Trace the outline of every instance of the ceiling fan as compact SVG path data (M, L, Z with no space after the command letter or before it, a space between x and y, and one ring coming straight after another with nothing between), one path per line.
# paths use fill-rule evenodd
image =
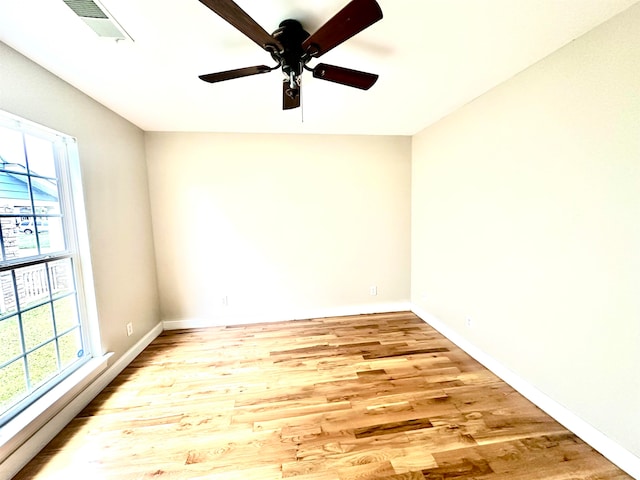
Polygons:
M313 72L313 77L361 89L368 90L377 81L378 75L337 66L320 63L311 69L307 64L314 58L318 58L379 20L383 17L381 9L376 0L352 0L341 10L314 33L310 35L297 20L288 19L281 22L278 29L269 34L232 0L199 0L206 6L268 52L278 64L272 67L261 65L214 73L198 76L204 81L212 83L268 72L280 68L286 77L283 81L283 110L292 109L300 106L301 80L303 69Z

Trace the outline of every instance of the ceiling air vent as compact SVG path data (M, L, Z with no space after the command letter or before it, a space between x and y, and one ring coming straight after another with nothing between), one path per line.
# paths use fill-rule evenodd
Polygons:
M93 30L101 37L112 38L119 40L132 39L113 17L111 16L105 8L95 1L91 0L63 0L66 5L72 10Z

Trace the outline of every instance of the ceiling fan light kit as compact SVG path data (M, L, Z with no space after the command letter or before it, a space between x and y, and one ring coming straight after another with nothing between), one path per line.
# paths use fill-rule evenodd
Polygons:
M287 19L281 22L278 29L270 35L232 0L199 0L206 6L253 41L270 54L278 64L272 67L261 65L202 75L198 77L206 82L213 83L272 71L279 68L285 76L283 83L283 109L287 110L299 107L301 94L301 76L304 70L312 71L313 77L356 88L367 90L377 81L379 75L321 63L312 68L307 64L313 59L321 56L383 18L381 9L376 0L352 0L313 34L309 34L297 20Z

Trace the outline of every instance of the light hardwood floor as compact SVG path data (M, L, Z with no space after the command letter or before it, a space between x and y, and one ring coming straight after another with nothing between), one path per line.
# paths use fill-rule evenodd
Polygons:
M320 319L278 323L164 332L103 392L56 437L15 479L150 479L273 480L294 477L298 480L528 480L631 479L629 477L410 312Z

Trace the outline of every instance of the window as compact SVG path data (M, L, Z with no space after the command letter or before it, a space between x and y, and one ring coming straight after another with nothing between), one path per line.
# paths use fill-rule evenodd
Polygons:
M22 120L0 111L0 386L0 425L4 424L60 382L92 357L81 282L80 258L74 211L74 200L80 192L72 191L72 158L77 158L77 148L74 139Z

